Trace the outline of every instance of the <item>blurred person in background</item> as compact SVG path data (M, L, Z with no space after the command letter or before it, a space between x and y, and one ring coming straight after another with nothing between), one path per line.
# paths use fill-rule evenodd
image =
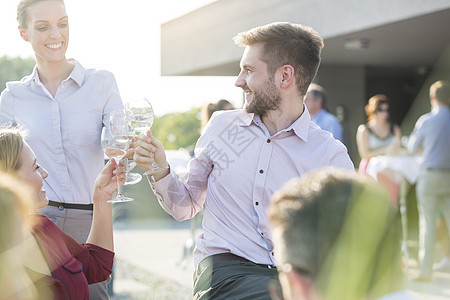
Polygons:
M201 115L201 124L202 128L204 128L210 119L214 112L218 111L227 110L233 110L234 108L232 104L232 103L225 99L221 99L214 103L210 102L206 103L202 106Z
M359 172L364 174L371 158L382 155L394 155L398 154L401 147L401 132L399 126L391 122L389 118L389 100L387 96L382 94L377 94L370 98L367 105L365 106L365 110L367 117L367 123L359 125L356 136L357 146L361 160L359 167ZM388 168L385 171L377 174L377 181L381 183L389 192L391 200L394 206L397 206L399 189L399 180Z
M215 112L197 142L194 158L190 162L186 180L180 180L171 168L148 176L151 187L164 210L180 221L192 218L204 208L203 232L197 240L194 256L195 269L194 280L194 299L270 299L268 283L278 284L278 276L273 255L273 246L266 211L273 193L291 178L301 176L314 169L330 165L354 171L353 165L343 144L333 138L332 134L321 129L313 122L303 104L303 98L318 69L323 40L311 27L285 22L276 22L239 33L234 39L235 43L245 48L240 64L241 70L234 85L243 89L245 97L244 109ZM139 145L135 150L134 159L143 170L150 170L154 162L160 166L168 166L163 146L148 130L147 135L140 135Z
M43 181L50 201L49 205L39 210L56 224L60 229L80 243L85 243L91 227L93 202L92 195L95 179L104 166L104 155L100 143L102 126L109 126L109 115L113 110L124 108L113 73L103 70L87 69L74 59L65 57L69 42L69 20L63 0L21 0L17 7L17 17L19 33L22 39L30 44L35 54L36 65L32 73L20 81L8 82L0 97L0 124L9 122L20 125L28 131L27 142L36 153L40 164L53 175ZM90 287L91 297L108 299L107 282Z
M104 281L111 275L114 254L112 216L112 205L106 201L111 199L117 188L116 175L123 183L125 179L123 161L121 161L121 167L117 170L115 161L111 160L98 175L95 181L93 195L94 202L92 226L88 236L86 244L80 244L60 230L52 221L45 216L37 212L32 212L29 217L34 222L31 229L33 236L28 246L29 255L25 257L24 264L30 277L36 285L38 292L38 299L46 299L46 295L51 295L56 299L82 299L87 300L89 296L88 284ZM32 190L33 210L45 207L49 201L42 183L48 176L47 171L39 165L33 151L24 139L24 135L19 128L0 128L0 171L14 175ZM13 187L21 190L21 185Z
M334 138L343 142L343 130L342 126L337 117L327 111L327 94L325 89L321 86L317 84L312 83L309 87L306 95L304 99L305 105L306 105L311 116L312 121L315 123L321 128L332 133Z
M415 299L404 290L400 241L401 232L398 214L390 203L388 194L370 177L356 175L352 172L330 168L312 172L302 178L293 179L274 194L272 203L268 211L269 219L272 225L272 235L274 239L274 249L284 300L318 300L337 299L354 300L367 299L390 300L410 300Z
M447 226L447 232L450 233L450 111L450 86L448 81L437 81L430 86L429 93L429 100L432 108L431 112L422 115L417 121L414 129L408 140L408 151L413 154L420 153L422 160L421 169L416 186L416 190L419 218L419 272L413 279L420 281L428 281L432 279L433 256L435 240L436 223L440 213L442 212L443 218ZM449 257L445 256L439 267L443 269L450 267Z
M183 249L183 255L179 263L184 269L190 261L195 247L196 231L197 227L201 224L203 216L203 209L190 220L191 237L185 241ZM208 102L203 105L201 109L201 132L216 111L229 110L233 110L234 108L231 102L225 99L221 99L216 102Z

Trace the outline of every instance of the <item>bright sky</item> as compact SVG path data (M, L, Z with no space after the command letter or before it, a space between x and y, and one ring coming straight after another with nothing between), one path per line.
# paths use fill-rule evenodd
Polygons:
M113 72L117 80L120 92L124 101L131 101L135 98L146 97L151 100L156 114L160 115L170 112L182 112L201 105L205 102L213 102L221 98L229 99L235 106L240 106L242 95L241 90L234 86L235 77L160 77L160 25L165 22L214 1L215 0L165 0L161 1L133 0L122 1L116 0L65 0L70 26L70 39L67 57L76 59L85 67L90 68L105 69ZM11 56L34 57L31 45L21 39L17 31L16 10L18 0L0 0L0 56L6 55Z

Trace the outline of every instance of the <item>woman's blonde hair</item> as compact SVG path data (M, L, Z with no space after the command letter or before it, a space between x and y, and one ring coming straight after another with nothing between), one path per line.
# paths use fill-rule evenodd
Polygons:
M25 133L18 127L0 127L0 220L2 225L0 229L0 240L2 245L4 245L3 237L7 236L8 232L5 231L11 230L10 226L2 226L5 224L10 224L7 222L13 222L13 211L17 214L22 215L26 212L31 210L33 197L27 187L16 178L15 179L16 172L20 167L20 156L24 143L24 139Z
M33 209L31 192L29 188L11 174L0 171L0 253L2 253L17 243L21 241L20 234L30 229L31 224L28 221L27 214Z
M18 127L0 127L0 171L11 173L17 171L20 167L20 154L23 147L25 133Z

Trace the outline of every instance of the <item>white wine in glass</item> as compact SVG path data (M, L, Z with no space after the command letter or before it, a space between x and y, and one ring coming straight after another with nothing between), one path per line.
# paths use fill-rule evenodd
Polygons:
M137 165L132 159L126 158L124 160L126 171L125 170L126 179L124 185L133 185L138 183L142 180L142 176L138 173L132 172L130 171ZM131 125L134 120L134 117L132 111L128 109L121 109L112 111L111 118L114 118L116 114L119 118L122 116L126 118L128 125L128 137L131 144L132 138L136 135L135 131Z
M102 128L101 141L102 147L106 156L111 159L114 159L118 168L120 159L124 157L128 148L129 144L129 139L127 135L120 135L121 132L118 132L117 126L115 126L110 129L106 127ZM135 199L127 197L122 194L120 184L119 177L117 174L117 194L115 198L107 201L109 203L133 201ZM115 131L120 134L116 135L111 134Z
M134 120L131 124L137 135L141 133L147 134L148 130L150 129L153 124L154 118L154 111L152 106L149 100L145 98L141 98L129 103L129 108L133 114ZM168 169L168 166L162 166L164 167L159 166L154 162L151 169L144 172L144 175L148 175L164 170Z

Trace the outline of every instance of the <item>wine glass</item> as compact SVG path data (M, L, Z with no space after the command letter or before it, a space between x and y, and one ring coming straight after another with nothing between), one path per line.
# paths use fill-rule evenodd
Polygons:
M135 131L138 136L141 132L142 133L146 134L151 127L153 123L154 119L154 113L153 108L149 100L145 98L141 98L129 103L129 108L133 114L134 120L131 124ZM154 161L151 169L143 173L144 175L148 175L156 172L164 170L168 168L168 166L160 167Z
M133 159L125 158L124 161L126 169L125 171L126 179L124 185L131 185L139 183L142 179L142 175L138 173L132 172L131 171L136 165L136 164ZM135 135L135 130L132 128L130 122L129 124L129 129L128 134L130 142Z
M121 109L112 111L111 118L126 118L128 125L128 136L131 143L132 138L136 135L135 131L131 125L134 120L134 117L132 111L128 109ZM132 159L126 158L125 157L124 162L126 170L125 171L126 179L124 185L131 185L139 183L142 179L142 175L130 171L137 165Z
M128 148L129 144L129 139L127 133L128 129L127 126L124 127L118 124L111 124L111 129L106 127L102 129L101 137L101 141L102 147L106 156L116 161L117 167L119 166L119 160L124 157ZM117 174L117 194L115 198L107 201L109 203L133 201L135 199L127 197L122 194L119 180L119 176Z

